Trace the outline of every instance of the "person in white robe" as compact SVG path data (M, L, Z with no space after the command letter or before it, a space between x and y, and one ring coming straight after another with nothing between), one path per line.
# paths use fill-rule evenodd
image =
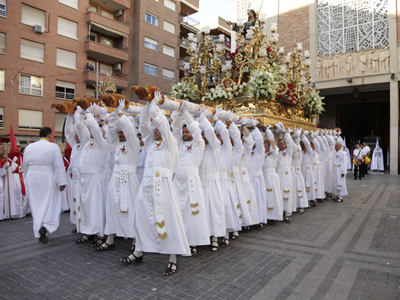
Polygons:
M325 193L326 189L326 163L328 150L321 136L321 131L317 131L315 134L315 139L318 141L320 150L319 157L319 164L321 171L321 178L322 189L321 194L324 196L320 200L322 203L326 197Z
M71 183L71 178L69 170L70 168L70 162L68 158L67 157L66 153L64 153L63 158L64 167L67 177L67 183L66 187L62 193L62 202L61 209L62 213L63 213L70 210L69 205L69 197L70 199L69 187Z
M325 136L328 143L327 167L326 170L326 193L330 196L332 195L332 191L333 173L333 163L332 165L333 158L335 154L335 140L333 137L332 132L330 129L328 132L327 130Z
M180 107L178 113L175 117L171 126L173 134L178 143L179 155L178 168L175 174L173 181L185 227L186 234L190 247L192 256L197 255L197 246L210 245L210 233L208 224L206 207L203 190L198 170L204 153L205 145L198 122L196 122L187 110L186 105L190 102L184 101ZM182 118L185 122L182 126Z
M295 129L292 138L293 142L292 167L293 168L292 175L294 185L293 185L295 201L294 202L295 206L294 211L298 209L298 213L300 214L304 213L304 208L308 208L308 199L306 193L304 178L301 168L302 164L303 154L300 144L300 138L302 131L301 129Z
M122 111L125 105L125 100L119 100L119 105L115 111L111 113L108 119L108 126L103 126L107 131L108 145L112 147L112 151L108 151L114 154L114 168L106 191L106 207L105 211L106 219L104 232L107 236L107 240L95 249L98 251L102 251L115 249L114 239L116 235L126 239L135 237L133 225L134 217L134 206L136 194L139 187L139 183L136 173L136 166L138 162L139 142L136 136L136 131L132 123L127 116L123 115ZM129 256L135 249L135 241L134 239ZM96 111L98 105L94 105ZM123 257L121 261L125 262Z
M243 153L243 157L240 166L240 172L241 180L243 183L243 188L244 192L247 202L247 206L250 212L251 219L252 221L252 225L259 224L260 222L259 220L258 207L256 195L250 176L248 172L248 168L251 163L251 154L253 150L254 142L253 138L250 132L245 125L249 120L249 119L243 117L239 122L241 126L242 135ZM241 230L246 233L251 228L248 226Z
M226 234L225 211L225 200L221 189L220 178L221 141L215 136L214 129L207 118L211 117L211 113L204 109L200 110L200 127L202 131L202 137L205 142L205 148L199 172L202 183L207 211L207 217L209 225L210 235L212 237L211 248L212 251L217 251L219 247L218 241L218 237L224 237Z
M93 247L99 247L104 241L105 213L105 186L103 171L107 149L107 142L104 137L104 131L99 126L91 112L95 106L91 106L86 111L85 115L86 119L84 123L80 120L77 121L76 131L83 146L79 167L80 196L77 200L77 231L84 234L81 239L74 240L77 243L83 243L87 241L90 235L97 235L97 237L91 245ZM86 129L90 131L90 139L83 144Z
M30 205L33 221L33 231L35 236L39 241L46 245L48 241L47 234L53 233L59 226L61 210L61 193L65 188L67 181L66 174L60 150L57 144L51 143L52 135L52 129L45 127L40 130L40 140L27 146L24 153L24 163L23 168L26 175L26 188L30 201Z
M326 137L326 130L320 130L319 132L319 136L321 140L325 147L325 150L324 161L321 160L321 164L324 164L324 175L325 181L324 185L325 189L325 199L327 199L329 195L329 173L332 168L332 164L328 164L330 163L328 162L331 151L328 141Z
M264 140L265 154L265 158L263 167L263 171L266 189L266 195L268 215L268 219L270 223L283 220L283 212L282 193L278 175L276 172L277 161L279 149L276 146L273 134L271 130L268 127L266 130L266 139Z
M70 195L69 201L70 211L70 222L76 226L77 222L77 206L76 204L80 202L80 174L79 170L80 160L81 159L83 146L77 133L76 132L76 127L78 126L73 124L75 118L75 124L83 121L85 115L81 114L82 109L78 106L74 114L67 114L65 124L65 131L66 139L68 143L72 149L70 159L70 166L69 171L72 176L71 182L68 186ZM90 132L86 129L82 132L81 137L84 145L90 138ZM76 228L71 233L75 233L77 232Z
M223 248L229 245L229 233L237 232L241 230L241 224L238 211L233 189L231 184L229 180L228 173L231 167L232 153L232 147L228 131L224 123L219 119L220 115L220 111L217 109L215 115L214 113L213 120L216 122L214 127L215 133L221 144L220 169L219 168L221 190L225 201L225 217L226 233L220 245Z
M321 148L319 143L316 137L319 133L314 131L310 134L312 138L310 143L313 150L313 171L314 175L315 191L315 197L317 201L321 202L325 197L325 190L323 182L324 182L324 178L322 174L322 171L320 163L320 158Z
M336 202L343 202L343 197L348 195L346 181L346 161L347 159L344 151L342 151L342 145L340 142L336 142L335 147L335 151L336 151L335 155L333 159L333 176L332 191L335 197L334 200Z
M279 122L275 125L277 132L284 133L284 139L279 139L277 144L279 149L277 169L277 173L280 181L282 194L283 204L283 209L285 213L285 222L290 223L291 221L290 216L292 215L292 211L294 198L292 187L292 183L291 166L292 162L293 142L289 132L285 129L282 123Z
M8 173L10 198L11 218L21 218L25 217L28 211L29 207L28 200L27 202L26 187L25 190L25 196L23 189L24 182L23 159L22 155L18 156L20 157L14 156L12 159L8 158L8 160L13 167L8 169Z
M243 158L244 148L241 138L241 134L237 126L233 121L234 116L231 111L227 122L231 122L229 126L228 131L231 140L232 146L232 153L231 168L229 174L229 178L235 197L235 202L237 211L239 215L240 223L242 227L246 228L257 223L252 221L249 205L247 202L248 201L243 186L243 182L240 167ZM236 230L232 235L233 241L239 237L239 234ZM239 119L235 115L235 119Z
M384 171L384 161L383 152L379 144L379 140L377 136L376 146L373 152L371 164L371 170Z
M135 208L134 227L136 239L136 249L129 259L137 263L143 261L143 252L150 252L170 255L169 262L164 274L166 276L174 274L178 268L176 255L191 255L188 241L186 235L184 224L172 180L173 174L178 169L178 144L171 131L168 121L163 113L156 105L162 98L161 92L155 92L153 100L147 104L140 114L140 130L147 152L144 174L136 199ZM155 128L153 132L152 125Z
M307 138L303 132L301 136L301 140L300 144L302 149L302 164L301 168L305 182L305 186L307 198L311 206L317 206L315 195L315 184L313 168L314 158L314 153L308 138ZM308 130L305 133L309 134Z
M5 153L4 149L3 144L0 143L0 165L1 163L0 172L0 220L3 220L9 217L8 213L8 209L6 209L8 206L8 178L7 173L9 166L10 168L10 163L7 159L3 158L5 157Z
M259 222L258 229L263 228L263 224L266 224L268 219L267 210L267 194L265 183L263 171L262 169L264 164L265 156L265 151L263 138L259 129L255 127L258 123L258 121L251 119L247 125L253 126L254 128L251 132L255 144L252 149L250 163L248 170L255 192L257 201L259 218Z
M143 142L141 133L138 133L137 136L139 140L140 144L139 157L139 161L137 169L137 175L140 183L142 181L143 177L145 161L146 161L146 156L147 152Z

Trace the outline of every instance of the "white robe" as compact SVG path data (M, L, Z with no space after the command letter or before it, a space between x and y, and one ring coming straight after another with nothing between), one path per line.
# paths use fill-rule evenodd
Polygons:
M106 197L106 220L104 234L115 234L120 237L131 238L135 238L134 229L134 211L136 195L140 184L136 174L136 167L138 163L138 159L140 143L136 135L136 129L125 114L119 118L116 112L112 112L109 118L108 132L109 144L112 148L114 155L114 168L108 186ZM126 141L120 143L118 132L120 129L125 135Z
M313 149L314 158L313 171L314 175L315 191L315 198L318 199L324 199L325 197L325 192L324 183L323 185L324 178L322 174L322 171L320 163L320 156L321 150L320 145L317 139L313 137L312 141L314 145L314 151Z
M146 161L146 156L147 152L145 146L140 146L139 155L139 162L137 168L137 175L140 183L142 181L143 177L145 161Z
M58 228L60 219L61 207L61 195L59 187L67 184L66 174L60 150L57 144L51 143L44 139L42 139L37 142L31 144L26 147L24 154L24 163L23 167L26 174L26 191L29 196L30 202L30 206L33 219L33 230L35 237L40 238L39 229L44 226L50 234Z
M140 114L140 130L147 152L143 179L140 185L136 200L135 207L134 229L137 241L136 248L138 251L159 253L166 254L173 254L190 255L190 250L181 213L172 180L173 172L177 170L179 153L177 143L172 134L167 120L158 107L153 103L148 103ZM151 124L160 131L162 137L162 141L155 141L152 135ZM154 119L150 125L150 118Z
M69 189L70 196L69 200L70 214L70 220L72 224L77 224L77 202L80 203L80 176L79 167L82 154L83 146L90 139L90 135L86 127L84 127L84 131L79 132L79 136L80 143L77 143L75 138L77 134L76 130L78 125L73 125L74 116L71 114L66 115L65 130L66 139L68 143L72 148L71 152L70 161L69 173L72 177L70 183L67 188ZM83 122L84 115L80 115L81 122Z
M265 156L265 151L263 139L260 132L258 128L255 128L251 133L252 136L256 145L255 149L251 153L251 157L250 164L248 168L249 175L250 175L255 192L257 201L258 208L259 218L260 223L267 223L268 216L267 215L267 207L266 190L264 177L262 168L263 168Z
M328 149L327 149L325 144L321 136L317 136L316 138L319 143L320 153L319 158L321 173L322 178L321 183L323 187L322 188L323 197L325 198L326 184L326 165Z
M6 209L8 202L8 197L7 188L8 182L7 169L5 165L5 163L0 169L0 220L6 219L8 216L8 210Z
M251 155L254 143L254 141L251 135L243 137L243 157L240 166L240 172L241 180L243 183L243 188L247 203L250 213L251 219L253 224L259 224L260 222L259 220L258 207L256 195L250 176L248 172L248 168L251 163Z
M243 226L249 226L257 223L252 221L250 210L247 198L243 188L243 182L241 174L240 166L243 158L243 154L244 148L241 139L239 130L235 123L232 122L228 129L229 136L233 140L234 144L232 151L231 167L229 173L229 180L232 186L235 198L235 202L238 215L239 215L240 223Z
M225 210L225 200L222 193L219 176L221 153L221 145L214 132L214 129L211 124L204 115L200 115L200 126L208 142L205 148L201 165L200 166L199 172L202 183L204 193L207 212L207 217L209 224L210 235L216 237L222 237L226 235Z
M24 218L29 210L28 200L28 196L26 193L25 197L22 193L20 175L21 173L25 181L22 165L8 159L8 161L12 164L12 168L9 168L8 175L10 192L10 196L11 218ZM23 161L22 157L21 155L22 163ZM26 192L26 186L25 189Z
M231 167L232 151L232 147L229 136L228 131L222 121L217 121L214 128L217 133L219 133L224 143L221 146L220 167L219 171L220 177L221 190L223 194L223 198L225 199L225 214L226 230L230 232L235 231L241 230L241 223L239 218L239 214L233 189L228 176L228 173Z
M328 148L327 153L328 153L327 157L326 174L326 192L328 193L332 193L333 172L333 163L332 165L334 154L335 156L335 142L334 138L330 135L325 135L328 144Z
M383 152L380 146L379 145L379 141L377 137L377 139L376 146L373 152L371 164L371 170L385 171L384 170L384 161Z
M103 170L107 149L107 142L104 138L100 129L92 114L87 113L85 124L91 133L93 137L83 145L82 153L79 167L80 175L79 179L80 185L80 197L77 201L77 231L87 235L94 235L103 236L105 223L105 194ZM84 125L80 124L76 127L79 132L85 131ZM78 134L81 141L82 141L80 132Z
M182 126L182 115L177 115L174 119L172 126L173 134L178 143L179 155L178 168L173 180L174 185L178 201L185 226L185 230L189 245L193 246L210 245L210 231L208 225L206 206L201 182L198 169L201 163L205 147L204 141L201 135L201 131L198 124L186 110L183 114L184 121L193 138L192 141L183 141L181 136Z
M347 158L342 150L340 150L335 152L335 155L333 159L333 176L332 189L332 193L337 196L346 196L348 195L346 182L346 162ZM344 174L344 177L341 177L342 174Z
M294 184L294 199L295 197L294 206L295 206L293 211L295 211L299 208L308 208L308 200L305 186L304 177L302 173L301 169L303 154L301 150L301 146L299 144L300 138L297 136L296 141L293 145L292 166L293 170L292 171L292 177Z
M305 183L305 187L308 201L312 201L316 199L315 196L315 183L313 169L314 158L314 154L312 148L308 139L303 135L302 134L301 139L301 140L305 146L305 151L302 151L302 167L301 167Z
M292 176L291 169L292 159L293 145L293 141L289 133L286 132L284 136L284 140L286 144L287 148L279 152L278 157L277 172L281 186L282 195L283 203L283 209L285 212L286 216L290 216L292 214L292 210L294 198L292 184Z
M282 221L283 219L283 211L282 194L281 187L278 174L276 173L277 159L279 151L277 147L273 148L270 145L270 151L265 154L265 158L263 167L263 171L266 189L266 194L268 214L268 219Z

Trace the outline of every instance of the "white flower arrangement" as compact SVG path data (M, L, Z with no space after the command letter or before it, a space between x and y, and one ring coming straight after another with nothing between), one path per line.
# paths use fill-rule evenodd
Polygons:
M319 91L308 94L303 104L303 108L307 116L308 115L313 115L320 114L326 110L322 106L326 104L321 101L325 98L319 95Z
M239 85L238 89L236 91L232 91L232 89L228 87L226 92L219 84L215 88L211 88L209 93L206 93L206 95L202 97L201 101L212 100L225 100L230 99L234 97L240 97L244 94L246 85L246 83L244 83Z
M249 82L247 84L248 97L257 99L261 98L270 99L274 98L276 93L277 87L277 79L275 74L267 71L268 70L260 70L252 72Z
M184 82L179 82L176 84L171 83L171 89L170 96L177 99L186 100L192 100L192 101L196 99L198 87L197 85L193 85L193 87L190 83Z

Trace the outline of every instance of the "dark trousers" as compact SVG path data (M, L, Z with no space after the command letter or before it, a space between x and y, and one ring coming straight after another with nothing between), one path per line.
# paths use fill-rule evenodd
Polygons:
M363 162L360 166L360 172L359 176L362 177L364 177L367 172L367 165L364 163Z
M362 165L358 166L354 165L354 178L355 178L358 179L356 178L361 178L362 174ZM358 173L358 177L357 177L357 173Z

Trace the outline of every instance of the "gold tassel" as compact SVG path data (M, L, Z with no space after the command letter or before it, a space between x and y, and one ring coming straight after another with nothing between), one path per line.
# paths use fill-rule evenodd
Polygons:
M250 200L248 200L247 203L248 204L252 201Z
M283 200L288 201L290 199L288 198L283 198Z

